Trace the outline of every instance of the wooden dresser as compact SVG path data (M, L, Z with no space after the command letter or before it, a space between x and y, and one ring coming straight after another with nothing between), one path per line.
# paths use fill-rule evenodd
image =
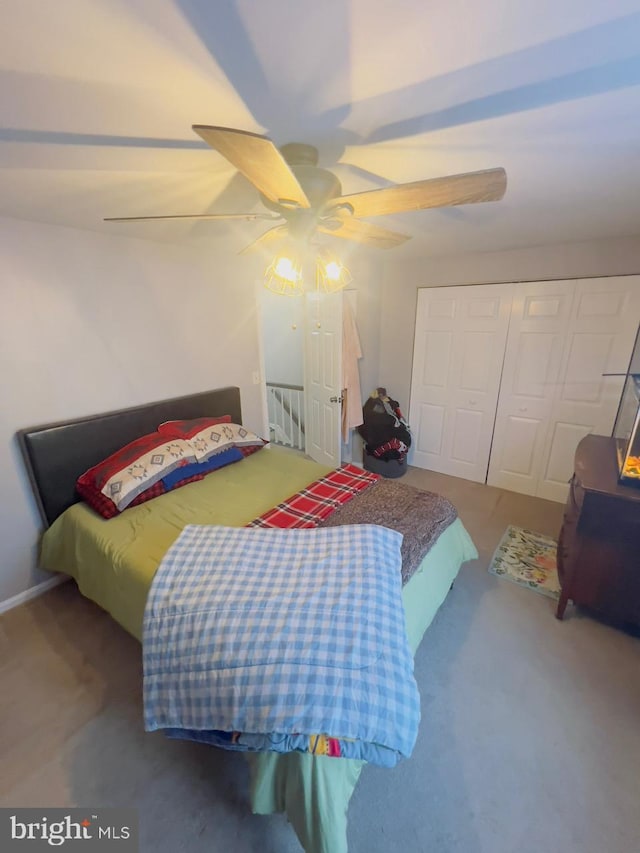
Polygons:
M576 449L574 470L557 549L558 572L562 590L556 614L562 620L568 600L598 612L608 619L621 623L640 624L640 489L618 484L614 438L590 434L582 440Z

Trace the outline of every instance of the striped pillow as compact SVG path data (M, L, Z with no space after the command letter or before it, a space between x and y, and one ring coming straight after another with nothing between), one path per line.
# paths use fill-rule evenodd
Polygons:
M173 439L156 432L145 435L126 445L78 477L77 490L81 494L96 490L102 493L104 497L113 502L117 510L121 511L131 504L140 494L148 489L173 470L196 460L194 451L188 441Z
M246 427L220 419L203 418L185 421L173 421L162 424L159 429L162 433L175 439L185 438L191 446L197 462L205 461L217 454L232 447L240 448L264 446L265 441Z

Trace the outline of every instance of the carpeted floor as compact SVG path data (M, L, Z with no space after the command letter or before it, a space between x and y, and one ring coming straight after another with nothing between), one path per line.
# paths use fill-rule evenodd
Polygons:
M637 849L640 836L637 781L640 764L640 640L570 609L563 624L553 618L554 601L493 577L486 567L508 523L526 527L556 537L561 523L561 505L410 468L404 482L444 493L455 503L480 552L480 560L465 567L416 655L416 674L422 697L421 731L413 757L393 770L365 768L351 803L348 826L351 853L624 853ZM246 766L240 756L143 733L141 719L139 645L69 584L0 617L0 805L131 805L139 808L143 853L228 853L300 853L299 844L283 816L253 817L246 806Z

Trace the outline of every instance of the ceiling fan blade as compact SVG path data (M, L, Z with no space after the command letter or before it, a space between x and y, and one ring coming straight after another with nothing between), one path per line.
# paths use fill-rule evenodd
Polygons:
M310 207L309 201L293 172L280 152L271 140L264 136L236 129L198 125L193 125L193 129L203 140L220 153L240 171L265 196L275 203L288 202L306 208Z
M239 254L249 254L257 251L261 249L266 249L270 247L274 244L282 240L287 234L288 230L287 225L280 225L272 228L265 232L259 237L239 252Z
M190 219L209 220L274 220L282 218L276 215L257 213L238 213L236 214L205 214L183 215L166 215L150 216L128 217L110 217L104 218L104 221L112 221L116 222L135 221L170 220Z
M395 247L407 241L410 237L372 224L360 221L354 218L349 217L334 220L320 221L318 225L318 231L327 234L362 243L369 246L386 249ZM340 223L338 227L330 227L335 221Z
M340 197L333 202L351 205L354 217L366 217L384 215L431 208L500 200L505 193L507 181L505 169L501 168L493 169L419 181Z

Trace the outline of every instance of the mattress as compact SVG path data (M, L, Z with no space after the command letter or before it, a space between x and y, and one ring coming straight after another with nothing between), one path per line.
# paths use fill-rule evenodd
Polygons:
M271 446L196 482L133 508L110 520L102 519L82 502L67 509L44 534L41 546L40 565L46 569L72 575L82 593L111 614L129 633L141 640L144 609L148 590L161 559L186 524L244 525L330 470L300 455ZM247 756L252 770L251 797L253 812L262 814L285 811L307 853L346 853L346 818L348 803L364 762L298 753L283 754L263 753ZM477 557L476 549L459 518L442 533L403 590L408 638L414 652L447 594L463 562Z

